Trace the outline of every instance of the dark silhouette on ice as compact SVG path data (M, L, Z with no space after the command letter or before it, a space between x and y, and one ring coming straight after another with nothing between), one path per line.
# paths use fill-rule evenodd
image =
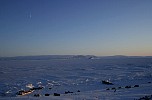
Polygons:
M103 79L102 84L111 85L115 85L107 80L104 80Z
M60 94L56 93L54 93L54 96L60 96Z

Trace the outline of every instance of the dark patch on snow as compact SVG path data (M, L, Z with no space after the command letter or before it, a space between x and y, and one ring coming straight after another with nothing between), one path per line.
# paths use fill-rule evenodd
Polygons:
M58 93L54 93L54 96L60 96L60 94Z

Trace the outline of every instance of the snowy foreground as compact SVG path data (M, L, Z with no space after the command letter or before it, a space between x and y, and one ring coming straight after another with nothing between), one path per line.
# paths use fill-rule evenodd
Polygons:
M123 56L117 57L106 57L84 56L38 56L34 57L22 57L4 58L0 58L0 100L152 100L152 57L127 57ZM106 84L101 81L107 81L113 84Z

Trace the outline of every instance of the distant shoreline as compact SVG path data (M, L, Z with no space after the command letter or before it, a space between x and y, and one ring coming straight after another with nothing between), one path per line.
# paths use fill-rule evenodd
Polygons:
M122 58L120 59L125 58L152 58L152 56L129 56L121 55L107 56L101 56L87 55L39 55L35 56L21 56L7 57L0 57L0 60L44 60L59 59L103 59L104 58L109 59Z

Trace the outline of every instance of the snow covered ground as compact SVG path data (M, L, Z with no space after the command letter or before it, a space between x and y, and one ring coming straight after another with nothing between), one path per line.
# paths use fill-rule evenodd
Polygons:
M131 100L138 99L145 96L149 96L151 99L152 91L152 57L108 57L74 56L49 56L45 57L41 57L27 57L1 58L0 61L0 100ZM33 88L43 87L43 89L35 89L33 92L23 96L15 94L22 90L27 91ZM107 80L113 83L113 85L102 84L102 80ZM54 96L54 93L60 94L60 96ZM45 96L45 94L49 94L49 96ZM33 96L39 94L39 96Z

